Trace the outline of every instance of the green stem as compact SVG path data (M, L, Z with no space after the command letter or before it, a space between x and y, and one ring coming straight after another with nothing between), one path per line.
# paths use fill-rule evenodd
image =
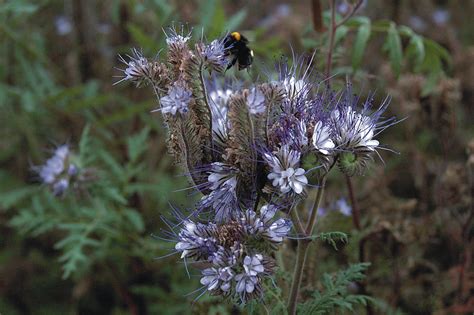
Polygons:
M311 210L310 218L306 227L306 235L311 236L313 233L314 228L317 216L318 207L319 207L323 195L324 189L324 185L325 187L327 173L322 177L320 185L321 186L318 190L316 198Z
M298 234L298 236L302 236L303 237L305 235L305 231L298 214L296 209L290 209L290 216L293 224Z
M335 1L336 0L331 0L330 3L331 14L331 18L329 28L329 44L327 57L326 62L326 69L325 74L327 82L328 87L330 87L330 77L332 66L332 59L334 47L335 33L337 28L335 14L336 16Z
M297 306L297 300L299 293L300 286L302 281L304 265L305 265L308 250L310 242L310 239L299 239L298 242L296 263L294 271L293 280L291 287L290 294L288 302L288 315L295 315Z
M294 222L297 221L295 224L296 229L302 238L298 239L297 250L297 256L288 303L288 313L292 315L296 314L297 302L298 297L303 275L303 272L306 260L308 250L311 240L309 239L316 223L317 211L321 202L325 186L325 182L326 174L321 181L321 187L317 190L317 194L311 212L311 216L305 231L303 228L300 221L294 218L298 218L296 213L291 215ZM291 211L295 213L295 210Z

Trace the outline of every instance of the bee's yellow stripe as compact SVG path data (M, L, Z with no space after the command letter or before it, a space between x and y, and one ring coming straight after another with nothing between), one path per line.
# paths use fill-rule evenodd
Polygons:
M238 32L232 32L231 35L235 40L240 41L241 37L241 34Z

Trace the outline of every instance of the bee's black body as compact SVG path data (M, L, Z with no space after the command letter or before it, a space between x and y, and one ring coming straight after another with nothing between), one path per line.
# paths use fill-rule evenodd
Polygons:
M244 36L237 32L234 32L226 36L224 40L224 47L226 48L228 56L232 56L232 61L228 64L227 69L231 68L233 66L237 63L238 65L238 69L241 70L247 68L252 64L253 60L253 51L247 46L248 40Z

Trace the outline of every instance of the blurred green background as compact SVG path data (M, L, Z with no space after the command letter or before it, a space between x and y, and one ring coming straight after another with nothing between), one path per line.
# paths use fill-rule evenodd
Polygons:
M250 47L255 51L255 60L250 72L230 70L228 74L250 82L263 79L272 72L274 60L297 53L315 53L319 71L324 71L327 48L327 1L163 1L159 0L51 1L0 0L0 314L240 314L246 311L204 296L192 307L194 296L184 296L199 287L197 273L192 271L190 280L177 256L155 259L170 252L174 244L152 237L167 229L160 216L168 216L172 205L186 210L200 197L182 189L188 186L181 170L166 153L166 133L159 115L149 113L157 105L152 91L123 84L112 86L121 74L118 54L128 54L133 47L141 48L145 56L154 56L166 46L163 29L182 22L211 39L237 29L250 39ZM362 96L375 89L377 101L389 94L393 97L389 113L406 120L381 135L382 141L402 154L382 153L385 165L378 160L365 177L356 179L355 185L362 212L363 231L354 230L351 219L334 210L318 221L318 231L343 231L352 235L349 244L336 251L326 244L317 244L308 259L313 263L306 277L308 288L315 287L322 272L333 272L350 262L357 262L360 241L365 242L365 260L373 262L366 281L368 294L378 299L384 306L375 312L407 314L471 314L474 310L474 275L472 267L473 236L474 94L474 2L421 0L417 1L369 1L337 34L333 68L336 86L349 78ZM70 195L55 199L39 181L31 166L43 164L55 146L68 142L87 167L97 168L100 180L89 197ZM334 201L347 196L343 178L336 175L332 180L323 206L334 209ZM294 244L288 242L283 259L290 265ZM277 281L285 289L288 275L283 268ZM337 11L343 16L348 4L337 0ZM322 13L315 9L318 3L322 5Z

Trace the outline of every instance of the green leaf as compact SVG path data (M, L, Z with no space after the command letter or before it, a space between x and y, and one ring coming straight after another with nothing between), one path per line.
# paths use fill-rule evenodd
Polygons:
M103 189L104 197L108 197L109 199L117 202L124 205L127 204L127 200L122 196L117 188L113 187L103 187Z
M36 186L28 186L24 187L13 190L3 193L0 194L0 207L6 209L7 209L17 204L24 199L31 196L31 195L39 190L40 189Z
M124 212L125 217L128 219L136 231L141 232L144 230L144 222L142 217L140 213L133 209L125 209Z
M349 30L349 28L344 25L342 25L338 27L336 31L334 41L334 45L336 45L345 38Z
M353 52L352 57L352 65L353 71L357 70L360 66L367 44L370 37L371 31L371 24L369 19L364 19L364 22L362 22L358 29L354 44Z
M130 160L131 163L133 163L138 159L141 154L145 152L147 148L146 145L146 140L147 140L150 129L149 128L145 128L140 132L132 136L127 139L127 144L128 156Z
M410 28L404 25L400 25L398 28L399 34L403 36L410 37L411 37L415 35L414 31Z
M314 240L318 239L331 245L336 250L338 250L336 241L338 240L342 242L343 243L347 243L348 241L348 235L345 233L335 231L337 232L326 232L313 236Z
M414 52L415 58L415 63L416 67L420 67L422 64L424 60L425 56L425 47L423 42L423 38L420 36L415 34L411 37L408 49L412 48Z
M401 70L403 55L401 41L399 33L397 30L395 23L391 22L390 25L387 36L387 42L386 42L392 69L397 77L399 76Z
M101 159L110 169L113 174L116 178L123 178L124 176L124 170L120 163L118 163L110 153L102 150L98 152L98 155Z
M88 154L88 152L90 144L90 125L86 125L83 130L80 140L79 145L79 153L80 159L81 161L85 161Z
M130 33L134 41L136 41L139 47L140 47L146 51L158 51L159 49L159 45L158 41L157 41L150 36L143 32L141 28L131 23L127 23L127 29Z
M352 313L354 313L354 306L358 304L365 305L371 301L370 296L351 294L348 290L348 285L353 282L362 281L365 277L364 273L370 265L369 263L359 263L351 265L346 270L338 271L335 275L324 274L321 282L324 290L321 292L317 290L313 292L313 298L306 301L305 303L298 305L298 314L313 315L334 314L338 314L337 310L348 310Z

